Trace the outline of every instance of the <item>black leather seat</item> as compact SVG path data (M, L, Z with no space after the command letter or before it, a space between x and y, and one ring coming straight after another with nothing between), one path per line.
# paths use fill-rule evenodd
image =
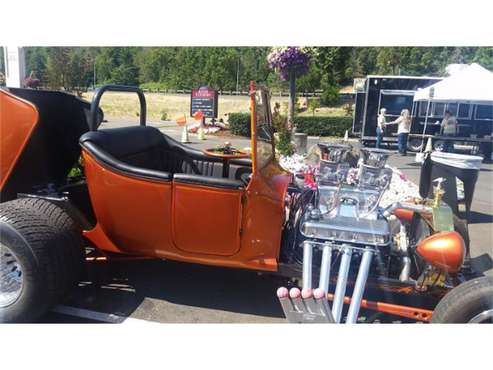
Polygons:
M157 128L146 126L132 126L128 127L109 129L103 129L86 133L80 139L81 146L87 150L100 161L116 170L130 175L164 181L171 181L174 174L184 174L176 177L176 182L185 182L217 187L236 188L245 185L242 181L221 178L222 168L222 163L220 159L206 156L199 151L187 147L162 133ZM239 160L233 162L238 176L242 175L251 165L251 161Z

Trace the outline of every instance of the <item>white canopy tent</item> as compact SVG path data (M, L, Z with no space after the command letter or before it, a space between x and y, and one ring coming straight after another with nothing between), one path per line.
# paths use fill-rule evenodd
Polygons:
M429 100L436 101L450 101L476 103L480 104L487 103L493 103L493 73L476 63L474 63L469 66L442 80L426 88L421 89L416 92L414 96L414 101L425 101Z
M414 102L424 101L428 101L424 127L422 135L422 151L424 146L424 141L428 120L430 105L433 102L463 102L475 104L493 104L493 73L476 63L473 63L450 76L426 88L421 89L416 92L414 96Z

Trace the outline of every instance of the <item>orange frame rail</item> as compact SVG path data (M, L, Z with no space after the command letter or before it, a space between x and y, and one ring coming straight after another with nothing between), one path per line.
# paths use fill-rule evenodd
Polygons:
M434 312L430 310L407 306L391 304L382 302L378 302L362 299L361 303L361 307L367 309L403 317L425 322L430 322L433 313ZM350 304L352 298L345 296L344 299L344 304ZM333 301L335 295L331 294L327 295L328 300Z

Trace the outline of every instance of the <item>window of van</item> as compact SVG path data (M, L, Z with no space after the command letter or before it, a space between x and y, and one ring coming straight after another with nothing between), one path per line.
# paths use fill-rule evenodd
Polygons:
M432 106L431 112L432 112L431 116L436 117L443 117L445 110L445 103L433 103Z
M419 103L419 116L422 117L426 117L427 113L428 106L428 102L423 101ZM430 114L431 112L431 106L430 108Z
M462 119L470 119L471 115L471 107L473 107L469 104L461 103L459 106L457 117L457 118Z
M405 109L411 110L413 102L413 95L406 95L388 94L382 92L381 96L381 100L380 107L382 108L386 108L388 115L400 115L401 111Z
M476 107L476 111L475 118L479 120L493 120L493 105L477 105Z
M448 103L447 105L447 109L452 115L457 117L458 105L458 103Z

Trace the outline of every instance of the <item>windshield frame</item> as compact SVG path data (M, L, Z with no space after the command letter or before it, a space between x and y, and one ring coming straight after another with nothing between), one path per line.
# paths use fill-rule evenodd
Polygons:
M251 124L251 136L252 158L252 171L255 172L265 167L275 159L274 132L272 124L272 113L270 105L270 95L268 89L264 86L256 86L254 81L250 81L250 102ZM261 164L259 164L259 147L258 143L259 139L258 134L259 132L257 118L259 109L264 109L263 115L266 119L265 125L269 125L271 134L270 137L271 155ZM259 107L256 100L257 94L260 94L262 102L262 108ZM261 140L263 141L268 142L268 140Z

